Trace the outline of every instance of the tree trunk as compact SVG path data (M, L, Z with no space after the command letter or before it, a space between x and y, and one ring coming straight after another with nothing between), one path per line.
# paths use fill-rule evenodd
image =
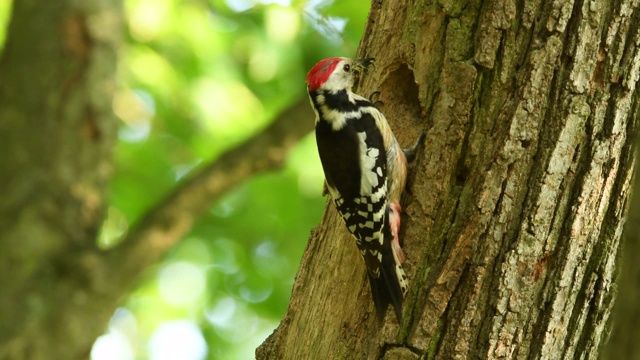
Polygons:
M121 17L119 0L97 1L18 1L13 2L13 11L7 39L0 64L0 175L0 187L3 191L0 203L0 237L2 244L0 257L0 359L86 359L96 337L101 333L114 308L99 301L103 289L94 288L87 270L92 267L96 256L96 237L106 205L106 187L112 171L111 153L116 139L116 122L111 113L111 99L115 86L116 49L120 41Z
M404 203L403 236L410 287L404 303L404 321L400 327L389 313L382 329L378 329L362 260L331 202L322 220L312 234L295 282L290 306L278 329L257 349L257 359L461 359L470 358L567 359L596 358L606 339L614 296L614 281L635 156L631 145L640 96L636 89L640 68L640 13L637 0L549 1L521 1L390 0L373 2L359 56L376 57L376 65L358 89L365 95L379 89L383 110L402 145L408 145L426 128L426 143L414 166Z

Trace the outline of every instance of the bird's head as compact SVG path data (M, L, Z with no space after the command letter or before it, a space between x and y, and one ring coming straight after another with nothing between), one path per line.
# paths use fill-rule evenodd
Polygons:
M357 73L366 73L368 66L374 62L374 58L367 58L359 60L354 60L342 57L332 57L320 61L310 70L306 78L309 93L320 89L334 92L342 90L350 90L354 83L355 77Z

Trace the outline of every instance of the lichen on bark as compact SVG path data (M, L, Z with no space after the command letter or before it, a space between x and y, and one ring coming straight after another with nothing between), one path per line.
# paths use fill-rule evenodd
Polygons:
M343 245L348 239L330 206L308 245L284 322L258 351L258 359L294 359L312 353L332 358L339 354L371 359L413 357L458 359L471 358L596 358L604 342L614 297L615 267L627 207L634 158L631 143L639 97L636 88L640 63L638 48L638 1L473 1L396 1L374 2L359 54L376 57L376 70L363 82L361 92L381 91L382 108L402 144L422 129L426 130L425 148L414 165L403 214L404 249L409 258L405 266L411 282L401 327L390 318L381 331L374 329L362 268L352 265L358 256ZM397 93L411 95L411 101L398 101ZM350 333L348 340L339 340L337 334ZM334 278L335 269L350 269ZM403 82L389 79L401 72Z

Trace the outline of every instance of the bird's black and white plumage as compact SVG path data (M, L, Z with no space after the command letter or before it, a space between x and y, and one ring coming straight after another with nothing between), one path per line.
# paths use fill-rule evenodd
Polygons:
M372 59L356 61L346 58L330 58L321 61L312 68L307 77L308 89L312 106L316 114L316 137L319 154L326 178L327 189L351 234L355 237L357 246L365 262L379 321L382 321L389 305L394 307L397 320L401 323L403 298L408 284L401 262L404 258L399 244L398 235L400 224L400 198L406 182L406 159L383 114L367 99L353 92L354 73L366 70Z

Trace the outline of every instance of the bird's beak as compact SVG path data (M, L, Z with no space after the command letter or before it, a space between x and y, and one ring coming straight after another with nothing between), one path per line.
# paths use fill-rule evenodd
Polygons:
M367 74L368 68L369 66L374 64L375 59L373 58L365 58L363 59L355 60L354 63L354 68L357 72L361 72L365 74Z

